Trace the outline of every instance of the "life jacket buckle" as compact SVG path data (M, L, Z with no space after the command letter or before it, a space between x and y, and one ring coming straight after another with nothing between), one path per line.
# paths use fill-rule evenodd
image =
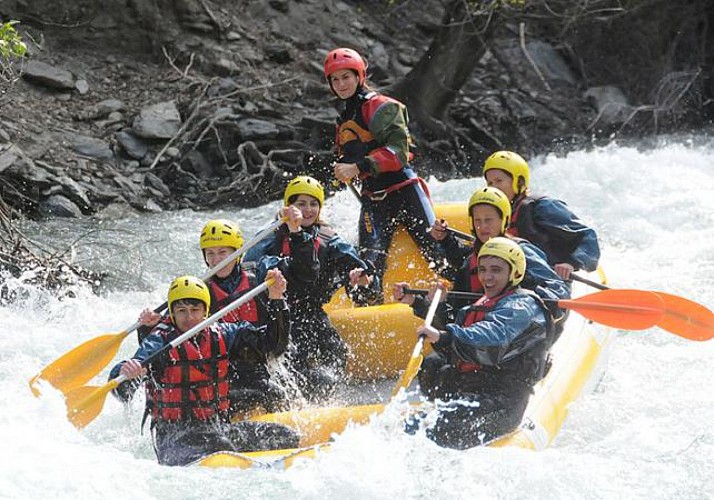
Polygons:
M389 193L389 189L384 189L369 194L368 197L369 195L370 200L375 201L382 201L386 198Z

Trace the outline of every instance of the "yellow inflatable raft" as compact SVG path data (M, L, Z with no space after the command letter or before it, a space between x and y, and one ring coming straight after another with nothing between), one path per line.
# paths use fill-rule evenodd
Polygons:
M571 313L562 334L552 350L553 364L547 376L537 384L519 428L509 435L492 442L490 446L517 446L540 451L551 443L564 423L570 405L600 377L607 356L603 355L615 336L612 329L590 322L576 313ZM406 366L416 340L414 331L423 320L414 317L407 306L393 304L374 307L353 308L340 292L329 305L329 315L351 349L350 372L356 378L395 377ZM211 467L288 467L300 457L311 457L329 448L329 443L333 436L342 432L350 422L358 425L368 423L372 417L384 411L384 404L358 406L310 409L257 416L254 420L282 423L298 430L302 437L299 449L238 453L216 453L203 458L196 464ZM401 233L396 237L388 259L389 268L385 276L385 287L400 281L407 281L415 287L423 286L436 277L429 269L408 235ZM450 225L462 231L468 231L468 224L464 205L437 206L437 215L448 220ZM591 292L584 285L574 283L573 297L577 297ZM599 280L605 282L602 272Z

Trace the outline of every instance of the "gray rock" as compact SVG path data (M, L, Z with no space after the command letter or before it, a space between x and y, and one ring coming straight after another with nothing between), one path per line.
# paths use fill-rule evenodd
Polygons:
M162 196L168 196L171 194L170 190L166 185L159 177L149 171L145 176L144 181L147 185L156 190L160 192Z
M75 85L74 77L70 72L50 65L40 61L31 60L27 65L23 74L24 78L47 87L58 89L73 89Z
M113 203L109 205L95 214L94 217L101 220L122 219L120 218L139 217L139 212L130 206L123 198L121 201Z
M73 134L69 137L73 149L77 152L88 157L111 162L114 160L114 154L108 143L100 139L77 134Z
M86 94L89 90L89 85L87 81L83 79L80 79L75 82L75 89L82 95Z
M135 133L140 137L151 139L171 139L178 131L181 124L181 117L174 101L167 101L150 106L142 109L137 117L135 117L132 127Z
M600 86L588 88L584 95L589 103L598 111L598 117L596 121L607 124L616 124L623 123L632 112L634 108L630 104L627 98L620 88L613 86Z
M542 73L546 80L551 81L557 80L572 85L576 84L577 80L568 66L562 57L550 44L540 41L532 41L525 44L530 55Z
M115 137L118 143L125 152L132 158L139 160L145 157L149 150L148 146L144 141L137 137L129 131L123 130L115 134Z
M42 216L49 217L81 218L82 214L79 208L74 203L64 196L55 193L39 203L38 211Z
M237 125L243 140L275 139L279 133L278 127L271 122L263 120L251 118L247 118L238 121Z
M145 203L143 207L143 209L147 211L147 212L158 213L163 212L163 209L152 199L148 199Z

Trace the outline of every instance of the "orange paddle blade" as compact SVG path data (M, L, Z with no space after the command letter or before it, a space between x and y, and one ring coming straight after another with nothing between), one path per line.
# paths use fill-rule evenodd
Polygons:
M557 304L561 307L574 310L586 318L598 323L624 330L642 330L654 326L662 317L664 313L663 300L656 293L638 290L618 289L610 289L591 294L572 300L559 300Z
M665 330L687 339L697 341L705 341L714 338L714 315L709 309L702 305L679 296L673 295L663 292L654 292L663 300L665 310L662 319L658 321L657 326Z
M102 386L85 386L76 388L69 391L66 395L67 416L69 421L76 427L80 429L92 422L99 414L103 408L107 394L119 384L116 379L110 381Z
M65 394L70 390L82 386L88 382L110 363L117 353L122 342L129 332L125 330L116 334L102 335L89 340L69 351L51 363L30 380L30 387L34 395L39 397L40 393L37 384L39 379L47 381L54 387Z

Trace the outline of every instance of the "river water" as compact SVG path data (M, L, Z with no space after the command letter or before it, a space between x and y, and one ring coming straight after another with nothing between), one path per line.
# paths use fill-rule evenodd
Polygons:
M597 389L574 404L563 429L550 448L539 453L518 449L473 449L465 452L440 449L424 437L401 434L398 421L386 413L365 427L351 428L337 438L331 453L299 462L288 471L168 468L156 464L148 433L140 434L141 400L126 409L110 397L96 420L81 432L67 422L61 394L48 389L40 400L32 396L26 383L38 370L82 341L129 327L144 306L161 304L168 281L180 274L205 272L196 240L202 226L211 217L233 218L248 235L273 218L278 202L256 209L201 213L185 211L106 222L65 220L26 225L24 231L62 249L71 247L77 262L112 274L108 288L99 297L79 288L75 298L59 300L12 279L7 284L25 291L25 300L0 308L4 347L0 351L0 435L3 450L0 471L0 498L17 499L75 498L189 499L196 498L442 498L544 498L691 499L714 498L714 390L714 342L690 342L657 328L639 332L620 332L606 372ZM699 137L661 142L646 149L613 146L562 156L543 156L532 159L532 190L560 198L599 232L605 268L612 286L663 291L683 296L714 309L714 141ZM356 238L357 202L345 191L327 201L325 215L353 242ZM435 201L465 201L482 180L471 179L445 182L428 181ZM117 359L128 357L135 348L134 336L125 341ZM95 382L100 385L106 379L106 371Z

